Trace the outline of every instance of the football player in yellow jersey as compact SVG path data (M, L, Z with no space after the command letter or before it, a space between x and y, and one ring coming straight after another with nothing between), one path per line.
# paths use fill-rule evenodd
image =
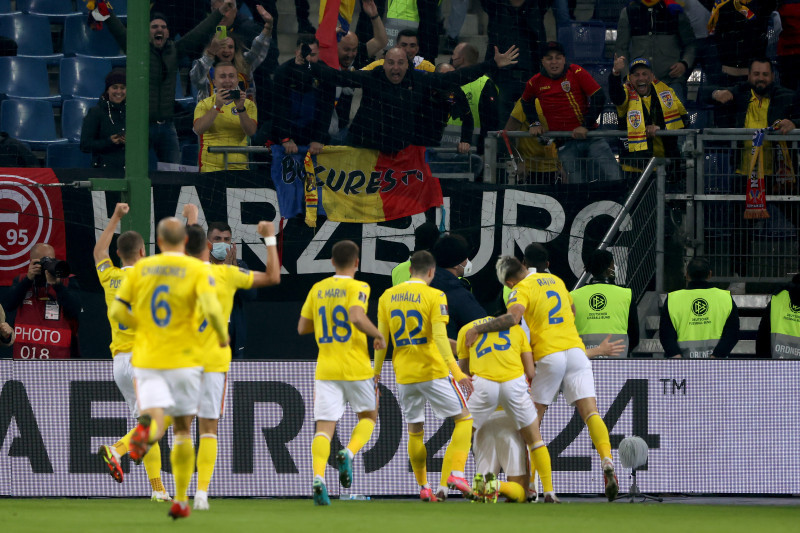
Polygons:
M513 289L508 300L508 312L500 317L472 327L465 334L465 345L471 347L482 333L500 331L519 323L523 316L530 329L531 343L537 371L532 384L532 392L540 420L561 389L568 404L575 405L588 428L591 439L600 456L605 480L605 495L612 502L618 493L618 486L611 454L611 446L607 428L597 410L593 373L581 339L574 324L574 315L571 296L560 278L545 272L549 265L547 249L535 242L525 249L528 271L515 257L503 256L497 262L498 281Z
M138 261L122 283L109 311L110 318L126 326L136 328L132 361L140 412L139 423L131 438L129 452L133 461L140 461L152 444L160 440L166 428L165 414L174 418L174 437L171 460L175 482L175 500L168 514L174 518L190 516L187 491L194 467L194 452L190 431L191 420L197 412L203 371L203 355L196 329L201 321L197 314L198 304L222 347L228 343L227 329L208 266L196 259L185 255L186 232L183 223L171 216L160 221L157 227L157 240L161 253Z
M204 321L199 325L200 341L205 358L203 379L200 391L200 404L197 412L199 436L197 459L198 482L193 505L194 510L209 510L208 491L217 456L217 442L218 422L223 413L227 373L230 367L232 355L230 346L220 347L214 334ZM205 230L197 224L187 226L187 237L186 254L208 263L215 281L215 287L224 319L228 319L232 310L234 295L237 290L265 287L280 284L280 267L277 253L274 223L262 221L257 225L257 232L265 241L267 249L266 272L256 272L243 269L233 265L209 263L211 243L207 239Z
M415 478L420 487L420 498L424 501L442 501L447 498L447 488L459 489L466 498L472 498L472 490L464 475L464 467L469 453L473 421L459 386L468 394L472 392L471 378L463 373L454 359L446 328L449 317L446 297L442 291L429 287L436 269L436 261L431 253L419 250L410 257L411 279L386 290L379 300L378 327L384 337L391 337L394 347L392 359L398 390L398 396L408 427L408 452ZM442 418L453 418L455 427L444 457L439 490L434 495L427 479L427 452L424 441L425 402L430 403L435 414ZM386 353L385 348L375 352L375 379L379 379Z
M130 211L127 203L118 203L107 226L97 240L93 254L99 279L105 295L106 304L109 309L115 298L116 292L127 273L139 259L145 257L144 241L138 233L131 231L123 232L117 240L117 252L122 264L122 268L114 266L109 255L109 248L118 223ZM138 412L131 359L134 339L134 331L109 318L111 329L112 341L110 347L113 360L113 371L114 379L133 417L138 418ZM101 445L98 454L106 463L113 478L118 482L123 482L123 472L119 461L128 451L130 439L135 429L133 429L113 445ZM161 459L159 444L155 442L151 453L147 454L143 461L152 489L151 499L155 501L170 501L170 497L164 487L160 477Z
M468 407L475 420L474 427L478 432L500 407L513 419L527 446L531 464L540 474L545 494L544 503L560 503L553 490L551 462L548 450L542 439L537 421L537 412L528 390L528 379L534 379L535 371L531 347L522 328L516 324L502 331L483 333L477 343L468 348L465 342L465 333L473 327L491 321L490 316L472 322L462 327L458 334L457 347L460 368L466 373L472 373L474 390L468 401ZM526 502L528 478L526 469L509 484L500 487L501 491L513 501ZM489 461L485 460L485 451L475 447L474 451L479 473L493 476L500 470L487 468ZM496 491L490 498L495 502L497 497Z
M313 484L313 498L315 505L331 505L324 477L326 466L330 453L330 441L347 403L357 415L358 421L345 448L336 454L340 482L345 489L351 486L353 475L352 463L354 455L370 440L377 418L377 394L367 346L367 335L374 338L373 347L377 350L386 348L386 340L366 315L370 290L369 284L353 279L359 264L359 248L353 241L345 240L336 243L331 250L335 275L316 283L309 292L302 308L298 324L299 335L314 333L319 351L315 374L314 413L316 428L311 448L314 477Z

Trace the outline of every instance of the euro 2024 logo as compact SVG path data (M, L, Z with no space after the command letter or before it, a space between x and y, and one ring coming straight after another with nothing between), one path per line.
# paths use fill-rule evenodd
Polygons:
M21 176L10 174L0 174L0 270L15 270L29 263L29 253L34 244L41 242L49 242L53 228L53 207L47 194L35 181Z

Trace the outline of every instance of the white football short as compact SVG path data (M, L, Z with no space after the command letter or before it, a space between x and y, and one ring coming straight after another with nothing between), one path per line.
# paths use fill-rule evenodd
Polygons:
M200 390L202 379L203 367L191 367L171 369L150 369L134 367L138 407L140 412L153 408L163 408L166 414L172 416L184 416L197 414L199 403Z
M536 403L548 405L554 402L557 397L559 390L563 391L566 402L570 405L583 398L596 397L593 375L590 362L584 351L579 348L572 348L567 350L550 354L536 361L536 373L531 386L533 398Z
M516 422L503 411L495 411L484 423L480 429L476 432L472 449L475 457L476 471L483 474L490 472L496 474L502 470L508 476L519 476L528 475L529 459L527 447L516 427Z
M123 396L126 403L133 418L137 418L139 413L137 407L136 391L134 383L134 379L133 368L131 362L132 352L119 352L113 359L113 374L114 380Z
M473 378L474 391L470 396L467 403L468 408L474 419L473 425L477 430L494 414L498 406L502 407L515 422L518 430L533 423L537 417L537 412L529 393L526 378L522 376L505 382L498 382L475 376Z
M452 377L448 377L410 384L397 384L398 397L407 423L414 423L425 422L425 407L426 401L430 404L436 416L440 418L446 418L459 415L467 405L457 382Z
M334 380L315 380L314 401L314 421L338 421L342 416L348 402L352 410L356 413L376 410L377 404L377 394L374 379L365 379L356 381Z
M226 393L227 373L223 372L204 372L203 375L200 390L200 397L197 415L199 418L212 419L219 419L223 416L225 393Z

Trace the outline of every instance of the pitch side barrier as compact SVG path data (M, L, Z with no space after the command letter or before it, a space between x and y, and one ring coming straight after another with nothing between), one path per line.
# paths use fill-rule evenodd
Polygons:
M638 475L641 490L650 493L709 493L800 494L800 421L792 408L800 403L800 361L660 361L606 360L593 362L599 410L607 424L614 449L625 436L639 435L650 447L649 466ZM150 490L144 469L123 458L124 484L114 483L95 452L100 444L112 443L134 425L112 377L112 361L1 361L0 366L0 496L23 497L149 496ZM211 497L309 497L312 478L310 446L313 435L313 362L251 361L233 363L229 376L224 413L219 429L219 455L210 491ZM355 480L351 492L373 496L416 496L417 488L407 458L405 429L389 362L381 373L379 421L372 439L354 461ZM579 416L560 399L546 415L542 429L552 456L555 486L559 493L601 493L603 481L598 457ZM435 479L453 424L436 420L428 410L426 421L426 441L431 479ZM355 416L348 411L331 444L338 450L355 423ZM162 445L162 462L166 486L172 487L169 458L170 431ZM618 464L622 491L627 490L631 479ZM743 483L742 468L758 470ZM470 478L475 472L471 457L465 474ZM328 488L335 495L341 490L336 482ZM333 468L328 478L337 479Z

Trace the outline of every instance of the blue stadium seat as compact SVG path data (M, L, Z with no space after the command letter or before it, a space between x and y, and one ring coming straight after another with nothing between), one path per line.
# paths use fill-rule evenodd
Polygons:
M46 62L42 58L17 56L15 57L0 57L0 83L0 93L9 97L19 99L36 99L45 101L53 105L59 105L61 101L61 95L50 95L50 88Z
M62 22L66 16L76 13L71 2L67 0L16 0L17 9L27 13L36 14L46 16L53 22Z
M97 99L93 100L87 99L71 99L64 101L61 115L62 135L72 142L79 142L83 120L90 108L97 104Z
M177 81L176 82L176 90L175 99L178 104L185 108L194 108L196 104L195 98L191 96L186 96L184 90L180 72L179 70L176 74Z
M615 28L617 27L621 11L625 7L633 0L596 0L593 19L602 21L607 25Z
M0 131L5 131L11 136L21 141L29 143L33 150L42 150L51 144L68 142L66 138L58 138L56 134L54 114L52 106L47 102L36 100L24 100L10 99L3 101L0 105Z
M63 99L74 98L98 98L105 90L105 78L112 68L112 62L106 58L82 57L61 59L59 89Z
M11 5L10 0L0 0L0 14L4 14L11 13Z
M52 144L47 147L46 154L46 166L49 168L91 168L91 154L82 152L81 151L78 143L72 142L66 143Z
M57 64L64 54L54 54L52 44L50 23L47 17L39 15L33 15L18 13L0 14L0 35L14 39L18 44L18 56L36 56L46 60L50 64Z
M569 62L579 64L590 61L599 62L604 60L605 42L606 31L604 22L598 21L587 21L585 22L573 22L569 25L558 28L558 40L564 47Z
M612 70L613 64L609 63L585 63L580 65L585 68L592 76L595 81L600 85L604 93L605 100L604 104L611 104L610 95L608 88L609 86L609 75Z
M64 37L64 56L71 56L102 57L110 59L113 65L124 65L126 57L106 26L98 31L91 29L86 22L86 16L82 14L69 15L65 20Z
M181 147L181 165L188 166L198 166L198 158L199 144L186 144Z
M127 16L128 12L127 0L115 0L112 2L114 13L119 17Z

